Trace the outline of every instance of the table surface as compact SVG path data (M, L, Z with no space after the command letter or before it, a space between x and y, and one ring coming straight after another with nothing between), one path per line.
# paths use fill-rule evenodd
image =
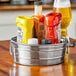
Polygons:
M25 66L17 64L16 65L13 61L13 57L9 54L9 46L10 42L8 41L0 41L0 76L76 76L76 47L71 47L69 50L69 60L67 64L62 63L62 64L55 65L51 66Z

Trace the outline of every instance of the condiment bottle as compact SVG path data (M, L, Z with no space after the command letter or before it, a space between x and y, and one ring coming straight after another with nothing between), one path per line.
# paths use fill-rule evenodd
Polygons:
M18 42L28 44L28 39L32 38L32 32L34 24L34 22L32 18L31 17L23 16L18 16L16 19L16 23L18 28L16 29L18 29L17 32L17 40Z
M38 1L34 2L35 7L34 5L35 9L35 13L32 17L34 21L36 33L36 36L34 37L38 38L39 44L41 44L41 40L45 38L45 30L44 19L44 15L42 13L42 2L41 1Z
M46 30L47 34L47 38L51 39L52 40L52 44L59 43L60 43L61 35L61 25L60 24L62 17L60 13L50 13L46 15L45 20Z

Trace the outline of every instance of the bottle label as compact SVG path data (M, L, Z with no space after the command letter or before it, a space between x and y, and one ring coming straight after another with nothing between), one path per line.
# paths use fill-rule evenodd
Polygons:
M17 27L17 41L20 43L22 43L23 39L23 35L22 28L18 27Z
M34 31L34 34L35 36L33 37L38 38L39 43L41 43L41 40L45 38L45 29L44 22L40 22L35 20L35 29L36 31ZM36 34L35 33L36 32Z
M44 22L39 22L38 32L39 30L38 37L40 38L38 38L41 44L41 40L45 38L45 29Z
M52 44L56 43L55 42L56 37L57 39L56 28L57 27L51 27L47 26L47 38L52 40Z

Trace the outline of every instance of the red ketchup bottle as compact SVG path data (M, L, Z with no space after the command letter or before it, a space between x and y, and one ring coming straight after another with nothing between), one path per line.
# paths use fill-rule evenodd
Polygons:
M45 22L47 35L47 38L52 40L52 44L59 43L60 43L61 35L61 27L60 23L62 18L62 15L59 13L50 13L46 15L45 18Z

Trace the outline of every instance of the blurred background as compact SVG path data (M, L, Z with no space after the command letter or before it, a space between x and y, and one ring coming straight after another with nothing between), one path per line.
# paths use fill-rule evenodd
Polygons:
M43 1L43 14L45 15L50 12L52 12L53 4L53 0L4 0L0 0L0 40L9 40L12 38L10 37L16 36L16 29L17 31L16 22L16 17L19 16L30 16L31 17L34 13L34 4L33 6L34 2L35 1ZM76 0L71 0L71 5L72 3L71 7L72 5L72 21L68 29L70 38L76 39Z

